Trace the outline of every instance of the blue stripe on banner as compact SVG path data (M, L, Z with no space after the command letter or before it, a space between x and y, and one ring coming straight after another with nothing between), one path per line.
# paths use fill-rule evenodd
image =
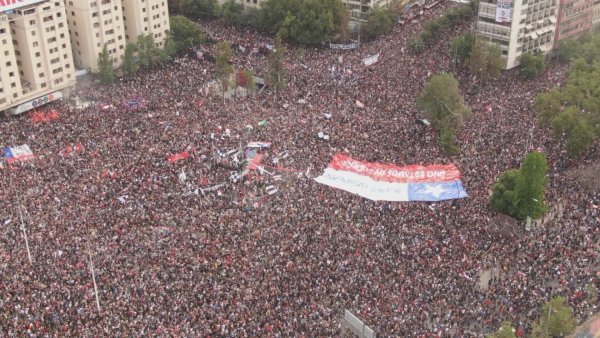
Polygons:
M439 201L451 199L466 198L468 195L464 189L460 180L452 180L454 181L440 182L410 183L408 185L408 201Z
M10 148L11 147L4 147L3 150L4 158L7 159L12 158L14 157Z

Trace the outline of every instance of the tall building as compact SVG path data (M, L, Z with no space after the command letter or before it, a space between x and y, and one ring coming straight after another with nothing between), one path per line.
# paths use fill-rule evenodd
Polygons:
M62 0L47 1L41 0L25 0L17 2L0 2L0 28L0 52L2 56L0 68L0 112L12 107L14 113L19 113L62 97L65 92L75 85L75 69L71 52L71 48L64 4Z
M482 0L479 5L476 32L477 38L498 46L501 50L504 63L504 69L509 69L520 65L520 57L523 53L546 54L552 51L558 6L558 0Z
M94 73L98 68L98 57L105 45L115 65L119 64L124 53L126 43L121 0L65 0L68 17L67 21L68 23L73 50L73 57L77 68L84 69L91 69Z
M557 18L557 24L555 36L555 45L557 45L559 41L579 35L585 32L589 32L592 28L592 22L594 11L594 4L595 0L560 0L559 6L559 10Z
M122 0L122 7L126 41L135 43L139 34L152 34L155 42L157 46L162 46L170 28L167 4L167 0Z

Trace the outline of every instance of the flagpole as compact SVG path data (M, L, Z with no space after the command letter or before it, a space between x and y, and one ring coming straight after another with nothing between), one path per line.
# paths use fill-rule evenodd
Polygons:
M28 242L28 239L24 224L23 216L20 201L19 203L19 213L21 224L21 230L22 230L25 241L26 248L29 262L32 264L32 259L30 249Z
M91 271L93 282L96 301L97 309L99 313L101 311L99 301L99 299L95 274L90 246L89 241L89 234L90 233L86 232L86 238L87 248L89 259L89 266Z

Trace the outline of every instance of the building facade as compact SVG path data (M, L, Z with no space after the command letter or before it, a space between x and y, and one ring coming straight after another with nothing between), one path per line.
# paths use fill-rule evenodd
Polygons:
M165 39L170 28L167 4L167 0L122 0L122 8L125 32L125 37L126 41L135 43L139 34L152 34L155 42L157 46L163 46Z
M0 52L2 56L0 71L0 112L12 108L16 114L59 98L76 84L75 69L71 49L65 8L63 0L47 1L25 0L14 4L10 9L0 3Z
M68 18L68 22L73 50L73 57L77 68L84 69L89 69L95 72L98 68L98 57L105 45L115 66L119 64L124 53L126 42L122 11L122 4L121 0L65 0Z
M520 56L524 53L540 54L544 55L552 51L557 20L558 0L481 0L479 7L476 29L477 38L498 46L501 51L505 69L510 69L520 65Z
M559 10L557 18L557 25L555 35L555 46L562 40L580 35L585 32L589 32L592 28L592 21L594 13L594 2L597 0L561 0L559 4Z
M372 8L379 7L383 7L387 8L393 0L341 0L345 7L349 10L351 15L351 19L355 21L366 22L368 17L368 13Z

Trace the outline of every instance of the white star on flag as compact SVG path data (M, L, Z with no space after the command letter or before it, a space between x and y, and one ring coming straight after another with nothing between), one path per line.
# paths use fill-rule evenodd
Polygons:
M446 188L445 190L441 185L436 185L428 185L427 186L423 192L431 195L437 197L435 198L439 198L442 193L446 192Z

